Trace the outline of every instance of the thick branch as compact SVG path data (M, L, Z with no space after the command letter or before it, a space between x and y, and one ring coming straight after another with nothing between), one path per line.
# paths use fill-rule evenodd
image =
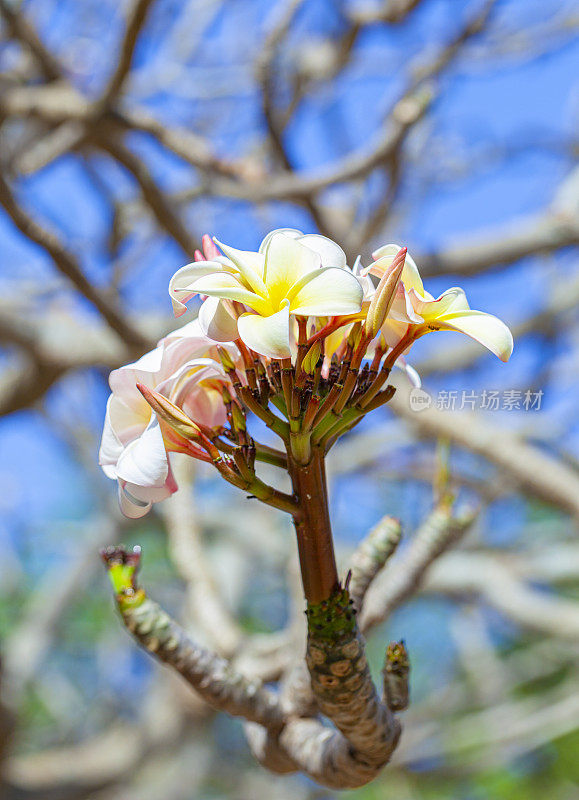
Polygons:
M349 588L350 595L355 609L360 612L363 606L363 601L367 590L374 579L395 551L400 541L402 534L400 521L390 516L385 516L368 534L358 546L350 560L351 578Z
M390 563L390 567L375 580L367 595L360 623L362 630L366 632L389 617L393 610L414 593L422 582L427 571L433 562L447 549L459 540L468 531L476 516L470 513L454 518L449 505L443 504L433 510L418 530L406 551L402 557Z
M120 548L108 548L103 554L117 592L117 600L124 624L142 646L161 661L181 674L203 699L215 708L260 724L269 729L280 729L283 723L283 716L276 696L258 682L249 680L233 670L228 662L193 642L176 622L154 602L147 597L142 589L136 589L134 582L134 558L138 562L137 554L128 554Z

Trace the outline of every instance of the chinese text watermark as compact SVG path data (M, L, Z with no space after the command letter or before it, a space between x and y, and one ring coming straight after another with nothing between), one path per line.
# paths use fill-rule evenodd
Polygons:
M530 389L524 390L509 389L505 390L441 390L436 393L431 394L423 389L415 388L410 392L409 401L411 410L418 412L433 407L442 410L456 411L465 410L500 411L540 411L544 393L543 390L534 391Z

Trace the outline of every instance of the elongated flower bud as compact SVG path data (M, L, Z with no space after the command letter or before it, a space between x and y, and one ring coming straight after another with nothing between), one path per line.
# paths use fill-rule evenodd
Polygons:
M402 248L397 254L393 260L387 272L385 272L381 279L370 304L367 315L365 327L366 334L374 338L382 326L389 312L395 297L397 288L403 271L407 252L407 248Z
M246 431L247 428L245 415L240 406L235 402L231 405L231 413L234 426L237 431Z
M160 419L164 421L174 430L179 434L186 439L192 439L198 442L202 435L201 430L181 409L161 394L137 382L137 387L145 399Z
M312 375L316 368L322 349L321 342L318 340L311 346L305 355L302 362L302 368L307 374Z
M235 369L235 365L231 356L229 352L225 348L221 347L217 347L218 354L222 365L224 370L228 372Z

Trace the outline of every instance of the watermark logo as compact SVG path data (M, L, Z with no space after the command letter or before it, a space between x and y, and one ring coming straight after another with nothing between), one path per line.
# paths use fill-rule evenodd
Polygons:
M410 409L415 412L419 412L428 409L432 404L432 396L424 390L420 388L413 388L409 394L409 401Z
M525 390L469 390L440 390L436 395L431 395L423 389L413 388L409 395L409 406L412 411L419 412L427 409L432 406L440 410L454 411L478 409L484 411L539 411L541 408L544 390L533 391L529 389Z

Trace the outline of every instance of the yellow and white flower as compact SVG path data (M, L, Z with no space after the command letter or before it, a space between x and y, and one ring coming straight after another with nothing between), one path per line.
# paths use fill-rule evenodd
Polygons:
M325 237L314 234L304 235L292 229L272 231L262 242L258 252L241 251L217 242L225 256L208 261L198 261L184 267L173 276L169 289L175 313L179 317L186 309L186 303L195 295L207 296L198 315L201 327L210 337L220 341L231 341L239 337L248 347L265 356L278 359L290 357L290 316L323 317L354 314L361 310L363 295L362 284L346 266L346 256L339 246Z
M509 329L499 318L487 313L470 309L465 293L460 287L452 287L436 298L425 290L417 266L411 257L407 255L396 297L385 322L382 327L382 333L389 346L395 347L405 340L409 348L413 341L428 332L438 330L451 330L463 333L479 342L506 363L513 351L513 338ZM401 248L394 243L382 247L373 253L376 262L367 269L369 273L381 278Z

